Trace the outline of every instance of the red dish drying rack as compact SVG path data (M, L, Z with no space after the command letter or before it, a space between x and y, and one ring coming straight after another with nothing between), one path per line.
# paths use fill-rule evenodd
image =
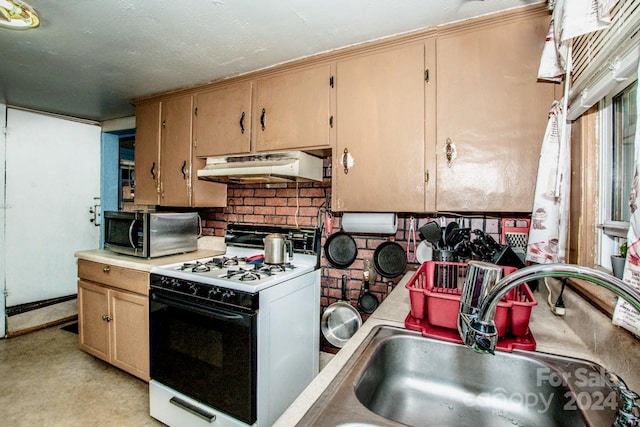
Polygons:
M462 343L457 328L457 321L461 294L467 270L467 263L428 261L423 263L405 286L409 290L411 309L405 321L405 326L409 329L420 331L424 336ZM510 352L515 348L535 351L536 343L528 327L532 308L537 302L528 286L524 284L509 291L498 304L494 318L499 338L496 349ZM517 270L513 267L501 266L504 276Z

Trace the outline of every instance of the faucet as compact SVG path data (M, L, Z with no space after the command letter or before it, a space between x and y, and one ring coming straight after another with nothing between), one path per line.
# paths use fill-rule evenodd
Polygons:
M508 291L528 281L547 277L578 278L606 288L625 300L640 312L640 293L623 281L601 271L573 264L540 264L523 268L501 279L502 268L494 264L478 261L470 261L468 267L460 302L458 321L458 330L464 343L477 352L493 354L498 340L494 317L498 303ZM612 376L615 380L610 382L622 402L614 426L640 426L640 396L627 388L613 373Z

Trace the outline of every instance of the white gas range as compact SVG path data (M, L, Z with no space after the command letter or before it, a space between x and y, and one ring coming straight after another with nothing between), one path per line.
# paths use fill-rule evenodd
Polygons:
M217 426L270 426L317 374L319 362L320 278L319 262L320 240L318 230L239 224L229 224L225 238L227 250L223 256L155 267L151 271L150 310L150 411L152 416L170 426L206 426L215 420ZM293 257L282 264L268 265L263 263L263 238L272 233L281 233L292 243Z
M214 286L222 286L229 289L256 293L281 282L314 270L317 265L317 256L301 253L294 253L292 257L282 264L264 264L264 251L257 248L251 248L228 246L225 254L220 256L197 259L188 262L171 264L152 268L151 272L169 277L202 283Z

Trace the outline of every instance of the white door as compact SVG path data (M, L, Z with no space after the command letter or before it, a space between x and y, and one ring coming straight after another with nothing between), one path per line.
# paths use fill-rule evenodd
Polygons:
M5 266L6 302L7 307L69 295L77 293L77 269L74 251L99 248L99 229L90 222L90 208L100 201L94 199L100 195L100 150L101 130L98 126L36 113L9 108L7 116L6 152L6 232L4 246L6 262Z
M5 207L4 205L5 195L4 174L0 174L0 202L1 206L0 211L0 338L4 337L6 333L5 310L5 274L5 249L3 244L4 240L4 229L3 225L5 224ZM0 104L0 165L5 164L5 134L6 118L6 107L4 104Z

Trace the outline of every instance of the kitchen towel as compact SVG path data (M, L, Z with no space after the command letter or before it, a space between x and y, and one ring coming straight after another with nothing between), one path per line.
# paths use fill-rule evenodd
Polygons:
M562 106L559 101L554 101L549 113L549 119L542 146L539 162L538 175L534 197L534 204L527 248L526 260L540 264L564 262L564 258L567 236L570 160L568 156L568 133L570 128L564 124L565 120Z
M542 53L538 75L539 79L548 81L561 82L564 74L570 69L571 57L571 40L581 35L606 28L611 22L610 12L619 0L557 0L550 6L553 10L552 17Z
M634 177L630 197L629 195L630 219L630 224L627 236L627 244L628 250L623 279L629 285L640 291L640 208L640 187L639 183L640 163L640 117L636 117L636 124L634 144L635 148L635 164ZM613 317L613 324L620 326L628 330L637 335L640 335L640 313L636 310L627 302L621 298L618 298ZM640 110L640 91L636 91L636 115ZM638 71L640 74L640 62L638 65Z

